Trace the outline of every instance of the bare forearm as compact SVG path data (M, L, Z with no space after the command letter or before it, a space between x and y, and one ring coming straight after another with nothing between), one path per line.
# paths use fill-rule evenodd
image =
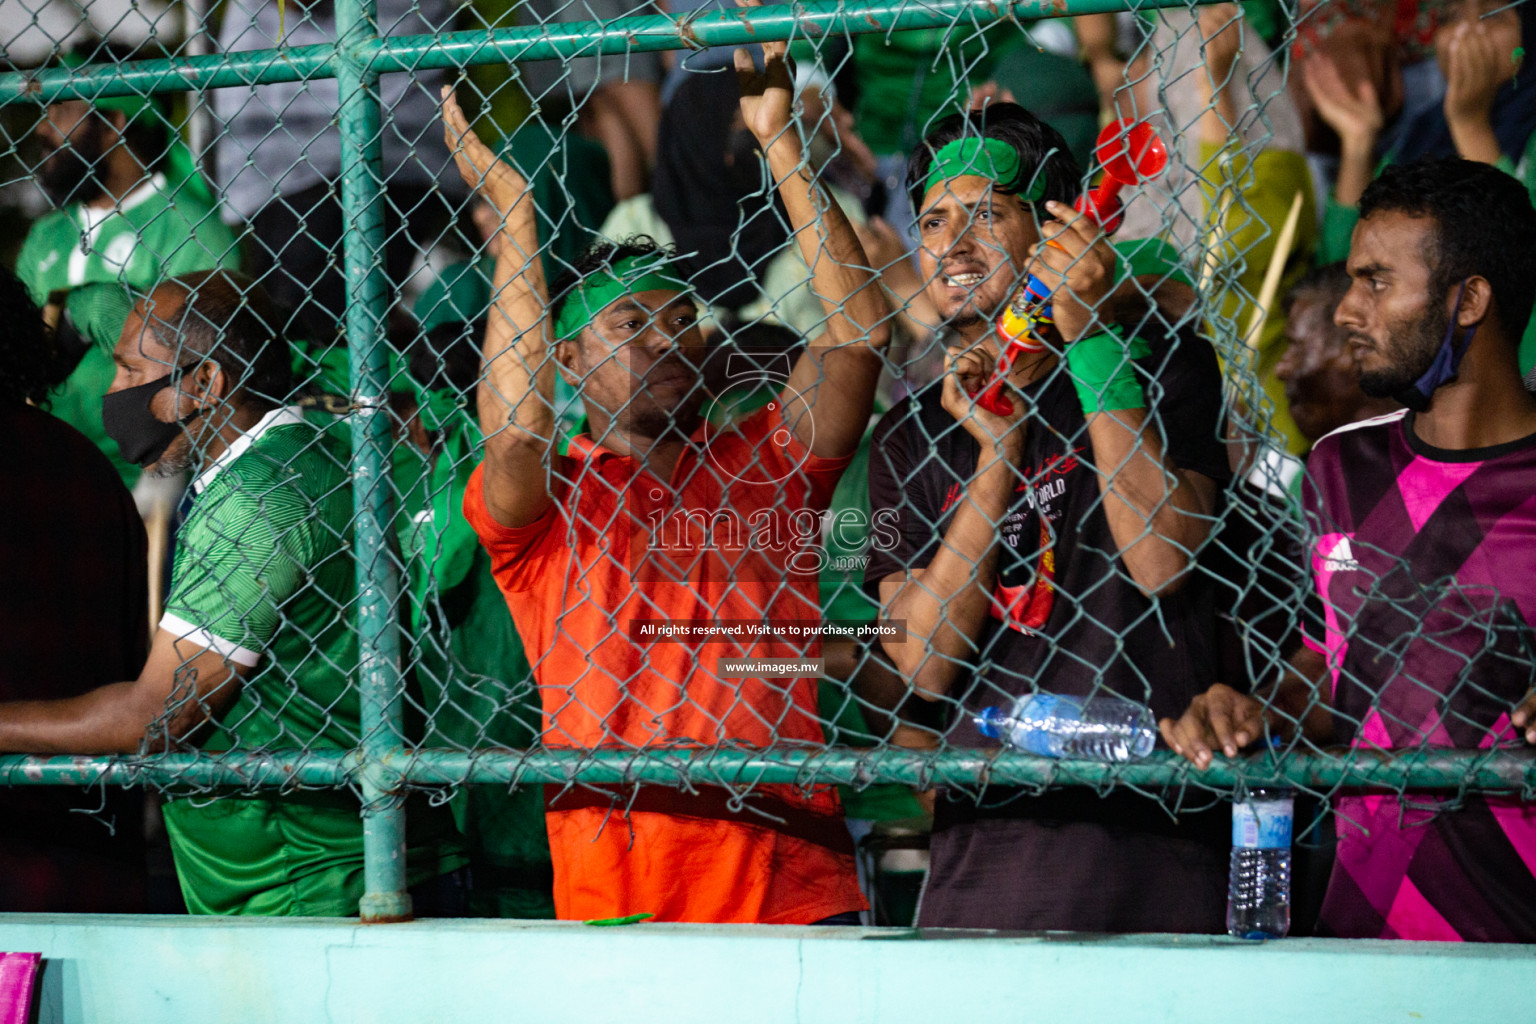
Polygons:
M1235 132L1239 116L1237 105L1233 97L1232 79L1236 72L1237 64L1224 68L1209 68L1199 82L1204 104L1199 120L1199 132L1201 142L1220 146L1226 143Z
M1230 97L1230 90L1222 89L1217 94L1215 102L1209 103L1200 115L1199 124L1200 138L1202 142L1218 145L1224 144L1233 137L1236 129L1238 114L1236 107Z
M478 404L483 432L489 437L510 426L517 433L548 439L552 423L553 371L548 366L549 300L538 242L532 195L528 192L516 203L505 222L492 280L492 300L483 352L485 371Z
M1135 583L1149 595L1170 592L1179 585L1194 559L1194 552L1209 536L1214 495L1188 475L1167 462L1161 443L1142 410L1122 410L1089 415L1088 423L1106 516L1119 553Z
M783 193L805 258L813 270L813 287L830 316L828 329L812 341L792 371L785 397L787 403L802 395L814 405L814 415L802 418L796 432L818 457L841 457L853 453L866 429L894 320L878 276L861 265L867 261L860 241L840 207L821 198L807 170L798 163L798 145L785 142L769 162L776 177L784 176Z
M137 752L150 724L165 710L163 706L147 706L138 696L134 682L121 682L101 687L78 697L57 700L12 702L0 705L0 751L8 753L60 754L108 754Z
M1348 207L1357 206L1366 188L1373 177L1375 136L1348 138L1342 140L1341 160L1335 187L1335 198L1339 204Z
M1451 120L1448 124L1458 155L1467 160L1491 164L1496 163L1503 153L1487 117Z
M797 361L789 379L784 397L787 412L798 437L819 457L838 458L850 455L857 449L867 427L883 363L879 354L861 346L835 346L811 344ZM798 397L811 403L811 410L802 416L795 416Z
M1080 15L1073 20L1079 43L1079 53L1083 62L1092 65L1116 61L1115 46L1116 25L1113 14Z
M889 341L892 311L856 233L842 208L819 188L808 164L804 161L798 139L787 132L769 145L767 154L770 171L776 181L804 260L812 270L812 288L829 316L828 333L836 344L859 344L882 350Z
M554 368L550 359L547 338L548 324L541 300L534 293L511 281L502 273L506 257L500 258L492 286L499 289L489 314L483 356L485 368L479 391L478 408L482 431L489 442L507 435L506 439L521 441L541 450L551 443L554 418L553 412Z
M883 738L889 738L895 727L896 721L889 713L899 708L911 691L879 646L870 647L851 641L827 641L822 648L826 674L832 678L845 681L849 690L859 700L859 709L871 734Z
M548 299L531 218L531 199L517 204L529 211L526 221L514 210L493 274L493 305L488 318L484 352L485 371L479 388L478 411L487 449L482 489L488 509L497 520L507 526L523 526L537 519L549 503L546 461L554 439L554 365L549 356Z
M1282 670L1279 679L1256 695L1269 706L1271 727L1290 731L1298 727L1305 738L1315 743L1324 744L1331 742L1333 734L1333 718L1331 708L1323 693L1322 685L1327 669L1325 658L1309 648L1301 647Z
M899 669L917 688L939 696L947 692L962 662L976 653L976 641L989 613L999 557L999 526L1007 511L1016 482L1015 457L999 458L973 478L931 563L913 574L889 602L885 618L906 623L906 637L902 642L886 642L885 647Z
M926 293L926 285L910 258L904 257L884 268L881 274L881 280L900 317L906 320L919 331L933 331L939 323L940 319Z

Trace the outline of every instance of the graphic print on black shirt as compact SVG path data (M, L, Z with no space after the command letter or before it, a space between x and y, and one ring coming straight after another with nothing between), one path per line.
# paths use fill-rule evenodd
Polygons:
M1010 513L1001 526L1002 541L1013 554L1008 566L1015 570L1024 564L1018 554L1022 542L1029 551L1027 535L1035 542L1032 571L1026 582L1010 585L1001 577L995 585L990 608L991 618L1026 635L1034 635L1047 621L1054 602L1056 566L1054 534L1061 511L1052 511L1053 502L1065 492L1065 475L1079 466L1076 456L1085 449L1079 445L1068 455L1051 457L1043 466L1023 469L1016 491L1033 516L1021 509ZM947 513L963 496L964 488L956 482L946 493L941 514ZM1031 520L1038 528L1031 531L1027 525Z
M1149 704L1158 716L1181 714L1192 698L1214 682L1212 586L1197 575L1157 608L1136 586L1114 551L1086 422L1075 390L1063 367L1023 392L1031 406L1017 488L999 531L1002 541L991 613L980 637L973 684L957 697L970 712L1034 689L1084 696L1100 685ZM977 465L981 446L942 406L940 381L889 411L875 431L870 462L871 510L892 509L900 541L893 549L871 551L866 588L877 596L880 581L891 574L924 568L936 553ZM1223 442L1220 371L1209 343L1188 336L1171 339L1137 364L1157 381L1147 387L1157 398L1147 432L1161 439L1174 465L1224 483L1229 474ZM989 746L964 715L947 737L956 746Z

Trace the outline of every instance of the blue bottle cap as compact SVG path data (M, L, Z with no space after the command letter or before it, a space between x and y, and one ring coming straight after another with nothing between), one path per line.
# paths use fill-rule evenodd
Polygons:
M998 707L990 706L981 711L974 719L975 723L982 734L989 738L997 738L1002 734L997 720L1000 716Z

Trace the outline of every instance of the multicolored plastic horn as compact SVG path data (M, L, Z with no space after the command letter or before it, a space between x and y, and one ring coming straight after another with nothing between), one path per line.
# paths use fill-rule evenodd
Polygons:
M1123 205L1119 197L1123 188L1154 178L1166 168L1168 156L1165 144L1147 123L1116 120L1102 130L1095 145L1094 160L1104 169L1102 183L1077 199L1073 207L1093 220L1109 235L1118 230L1123 220ZM1006 342L993 376L977 400L979 406L998 415L1011 415L1013 403L1001 393L1011 365L1018 354L1043 351L1044 347L1036 338L1038 328L1053 323L1049 289L1033 274L1000 314L996 324L999 337Z

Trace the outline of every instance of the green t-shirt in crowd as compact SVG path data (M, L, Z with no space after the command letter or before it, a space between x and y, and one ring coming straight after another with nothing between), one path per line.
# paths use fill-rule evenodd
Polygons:
M95 209L76 203L48 213L33 224L17 258L16 273L40 307L58 293L68 293L84 285L113 284L145 292L167 277L219 267L238 268L240 260L234 236L212 207L185 182L172 193L158 173L111 208ZM103 351L93 344L69 378L55 391L50 410L90 438L110 459L130 488L138 477L139 469L122 459L115 443L107 437L101 419L101 402L113 375L109 349L117 341L114 330ZM89 325L77 324L82 334L90 333Z
M969 102L971 88L987 80L999 46L1018 36L1018 25L1004 21L979 31L966 26L859 35L854 42L854 64L859 92L854 111L859 134L877 155L909 154L938 120L964 109Z
M292 407L272 411L194 480L195 500L178 536L171 592L160 627L222 655L249 671L235 704L221 716L202 745L205 751L280 749L352 749L360 742L360 716L357 689L358 643L350 621L356 606L355 564L352 555L353 498L348 471L348 451L338 434L318 431ZM192 913L354 916L362 893L363 839L358 805L345 794L183 796L170 800L164 811L183 894ZM414 883L460 867L465 860L445 812L423 806L408 812L410 881Z

